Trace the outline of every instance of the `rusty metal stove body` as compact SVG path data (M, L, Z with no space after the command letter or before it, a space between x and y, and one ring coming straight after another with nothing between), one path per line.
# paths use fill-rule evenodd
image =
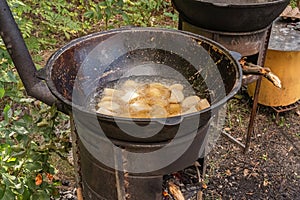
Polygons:
M265 28L259 30L246 32L234 32L210 30L192 24L186 20L184 18L180 13L179 18L178 29L186 31L191 32L204 36L213 40L219 43L231 51L239 52L243 57L247 57L247 60L252 63L262 66L264 66L265 58L268 47L269 40L272 27L272 24ZM256 113L258 105L258 98L262 77L254 75L243 75L243 85L247 85L252 82L257 81L257 82L253 98L253 105L249 122L248 129L246 136L246 140L245 144L244 144L237 140L225 131L222 131L222 134L229 138L233 142L237 144L243 148L245 153L248 152L250 144L252 134L254 130L254 125Z

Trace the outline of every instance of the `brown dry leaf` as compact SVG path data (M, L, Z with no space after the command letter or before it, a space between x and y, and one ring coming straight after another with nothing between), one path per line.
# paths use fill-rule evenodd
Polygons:
M266 187L269 183L267 179L264 179L263 183L264 184L262 185Z
M41 174L37 174L36 178L35 179L35 184L38 186L42 184L43 180L43 178Z
M163 192L163 196L165 197L169 196L169 194L165 189Z
M203 189L207 189L207 185L204 183L202 183L202 187Z
M227 176L231 176L231 172L228 168L225 172L225 173Z
M252 175L251 176L255 177L255 178L259 176L259 174L255 172L250 174Z
M46 173L46 175L48 179L48 180L52 182L54 178L52 174L48 173Z
M232 129L230 127L226 127L225 126L224 131L228 132Z
M243 173L245 178L247 176L249 175L249 170L248 169L244 169Z
M169 182L169 190L170 192L173 196L175 200L185 200L185 199L182 193L181 192L179 187L173 183L171 182Z
M200 189L200 191L198 191L197 196L197 200L202 200L203 198L203 193Z

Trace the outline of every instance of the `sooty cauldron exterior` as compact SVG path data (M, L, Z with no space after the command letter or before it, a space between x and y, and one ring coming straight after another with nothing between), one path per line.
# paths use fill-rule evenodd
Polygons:
M212 30L218 31L237 32L248 32L258 30L265 28L271 24L279 15L285 8L289 4L289 0L172 0L174 6L184 20L196 26L207 29Z

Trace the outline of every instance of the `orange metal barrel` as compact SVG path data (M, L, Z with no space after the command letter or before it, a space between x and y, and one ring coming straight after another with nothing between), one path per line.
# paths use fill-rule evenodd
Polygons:
M271 82L265 79L262 80L259 96L258 103L268 106L284 106L289 105L294 103L300 99L300 51L284 51L274 50L268 49L266 56L265 67L269 67L273 73L277 75L281 79L282 83L282 89L277 88L273 86ZM248 92L250 96L253 96L255 88L256 83L248 84Z
M266 54L265 67L269 67L273 73L281 79L282 83L282 89L277 88L273 86L270 82L263 78L259 94L258 102L263 105L276 107L279 106L286 106L294 103L300 99L300 31L298 26L294 23L288 23L281 20L277 20L273 25L268 49ZM253 96L255 88L256 83L251 83L253 84L248 85L248 92L250 96Z

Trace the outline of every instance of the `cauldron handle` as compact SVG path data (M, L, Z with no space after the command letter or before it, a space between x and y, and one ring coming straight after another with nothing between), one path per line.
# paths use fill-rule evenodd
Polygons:
M234 59L239 63L239 61L242 57L243 56L239 53L235 51L229 51L229 52Z
M36 76L37 70L33 62L20 31L12 15L10 8L5 0L0 0L0 34L10 55L20 77L23 83L28 95L29 95L49 105L56 104L59 110L64 111L63 103L57 99L50 91L45 82L40 79Z

